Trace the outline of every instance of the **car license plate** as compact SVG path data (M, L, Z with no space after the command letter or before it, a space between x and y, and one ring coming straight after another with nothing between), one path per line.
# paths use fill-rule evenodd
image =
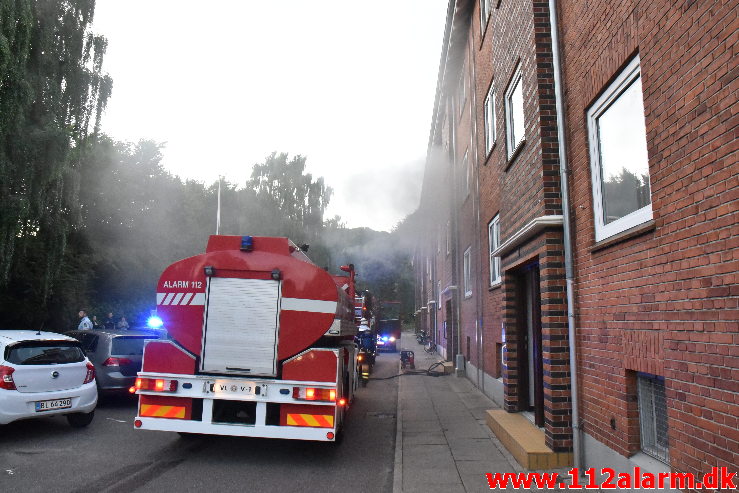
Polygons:
M72 398L67 398L65 399L60 399L43 401L39 401L35 402L35 411L40 412L61 409L70 408L72 405Z
M211 384L211 391L215 393L246 395L254 395L255 383L253 382L243 382L223 380L217 380Z

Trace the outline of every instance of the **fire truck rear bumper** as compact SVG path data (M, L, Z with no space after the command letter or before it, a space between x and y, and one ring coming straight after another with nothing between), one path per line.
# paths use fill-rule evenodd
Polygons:
M216 435L253 437L318 441L335 441L335 428L262 425L246 425L227 423L205 423L197 421L188 421L172 419L153 418L137 416L135 421L142 423L137 429Z

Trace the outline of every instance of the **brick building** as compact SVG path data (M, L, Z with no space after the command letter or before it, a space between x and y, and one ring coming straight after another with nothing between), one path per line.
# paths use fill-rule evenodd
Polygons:
M574 0L560 3L525 0L450 0L419 216L427 232L416 253L417 275L428 282L418 316L432 333L450 336L439 340L450 360L460 353L467 376L509 412L522 412L543 430L547 445L555 452L570 451L576 438L585 467L612 467L625 472L636 464L655 471L706 472L714 465L739 469L739 253L737 154L737 1L714 1ZM426 239L433 236L450 248L430 248ZM571 348L578 365L570 372ZM579 414L573 434L573 411Z

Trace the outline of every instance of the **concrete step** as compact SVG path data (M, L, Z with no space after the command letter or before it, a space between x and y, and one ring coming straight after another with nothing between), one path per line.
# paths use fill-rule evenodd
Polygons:
M514 458L526 469L533 470L553 469L572 466L572 452L553 452L545 443L544 432L533 424L523 414L509 413L503 410L487 410L486 415L486 422L489 427Z

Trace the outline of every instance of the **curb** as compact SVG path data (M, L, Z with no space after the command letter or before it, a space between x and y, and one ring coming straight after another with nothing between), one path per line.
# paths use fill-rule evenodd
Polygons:
M403 465L402 460L403 432L403 425L401 399L401 392L402 378L398 378L397 406L396 409L396 427L395 450L393 481L393 493L402 493L403 489L403 473L402 469ZM400 372L400 362L398 362L398 372Z

